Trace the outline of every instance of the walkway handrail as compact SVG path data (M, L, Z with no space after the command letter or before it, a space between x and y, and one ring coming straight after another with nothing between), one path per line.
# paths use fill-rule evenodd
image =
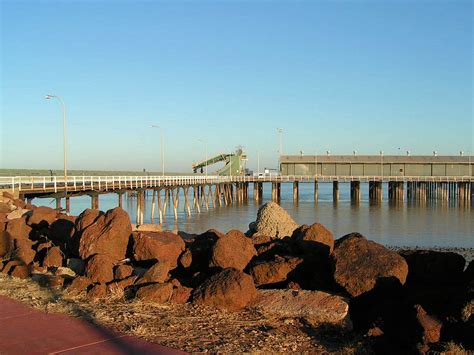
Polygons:
M158 188L164 186L184 186L193 185L250 182L275 182L279 183L300 182L330 182L334 181L345 182L357 181L366 182L374 181L415 182L474 182L474 176L372 176L308 175L282 175L236 176L199 175L181 176L86 176L68 176L66 182L63 176L12 176L0 177L0 188L14 191L58 193L65 190L66 184L68 192L97 190L101 191L152 188Z

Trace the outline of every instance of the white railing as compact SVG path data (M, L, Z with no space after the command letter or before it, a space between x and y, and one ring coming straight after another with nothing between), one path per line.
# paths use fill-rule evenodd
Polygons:
M153 188L171 186L186 186L193 185L244 182L316 182L331 182L335 181L344 182L356 181L365 182L375 181L414 182L474 182L474 177L464 176L344 176L334 176L280 175L240 176L216 176L212 175L206 176L191 176L67 176L67 184L62 176L28 176L0 177L0 189L6 189L15 191L36 192L52 192L64 191L67 186L67 191L89 191L130 190L142 188Z

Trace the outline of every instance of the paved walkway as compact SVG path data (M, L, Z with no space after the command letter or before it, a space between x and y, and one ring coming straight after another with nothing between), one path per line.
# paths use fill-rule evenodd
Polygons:
M9 298L0 296L0 354L104 354L183 354L182 352L144 341L134 337L118 333L82 320L58 314L49 314L36 310Z

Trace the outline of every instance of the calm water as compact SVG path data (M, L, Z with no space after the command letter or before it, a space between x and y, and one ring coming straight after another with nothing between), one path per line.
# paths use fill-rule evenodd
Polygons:
M370 204L368 198L368 186L361 183L362 199L359 205L351 205L348 184L340 184L340 201L335 205L332 200L332 184L319 183L319 201L316 205L313 200L313 184L300 183L300 203L294 204L292 198L292 184L282 184L281 197L281 204L299 224L322 223L338 237L348 233L357 231L371 239L388 245L403 246L424 246L463 247L474 248L474 207L439 201L429 201L425 204L409 201L396 205L388 202L387 193L388 188L384 185L384 201L380 204ZM254 203L252 195L253 189L249 186L249 203L212 208L208 211L202 206L200 215L192 211L190 218L184 214L184 197L180 197L179 218L175 223L171 209L169 209L163 228L173 230L180 230L190 233L200 233L212 228L224 231L235 229L246 231L249 223L255 219L259 205ZM77 215L90 206L90 196L71 197L71 214ZM100 209L105 210L116 207L118 202L116 194L100 195ZM124 197L124 207L129 213L133 223L136 218L136 199ZM145 223L151 223L151 192L147 199ZM33 203L54 207L56 202L52 199L35 199ZM271 200L271 184L264 184L264 202Z

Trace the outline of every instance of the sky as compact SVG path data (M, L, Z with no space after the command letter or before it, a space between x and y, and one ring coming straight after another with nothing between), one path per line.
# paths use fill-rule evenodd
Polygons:
M278 128L282 128L283 154L352 154L354 149L359 154L399 154L408 150L413 154L458 155L460 151L473 152L473 5L471 1L395 1L127 1L123 0L45 1L0 0L1 26L0 168L61 168L63 163L63 132L61 106L57 100L44 100L46 94L59 95L67 106L67 145L69 169L130 170L160 171L161 167L161 132L164 138L166 171L191 172L191 163L221 152L229 152L242 145L248 156L248 167L256 170L258 156L262 167L276 167L279 147Z

